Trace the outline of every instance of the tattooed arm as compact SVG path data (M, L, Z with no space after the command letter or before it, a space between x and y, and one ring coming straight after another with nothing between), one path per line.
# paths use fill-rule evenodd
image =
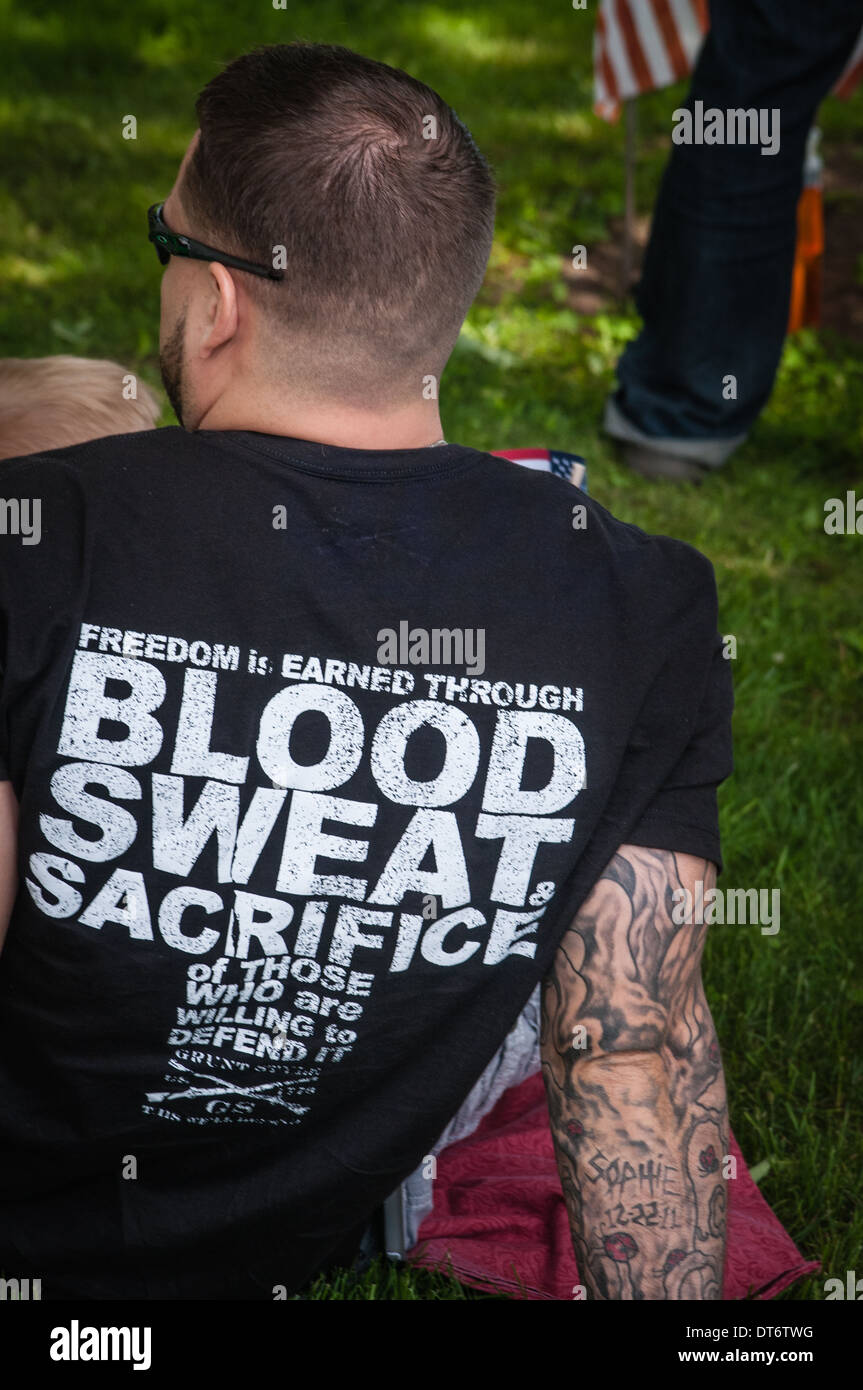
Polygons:
M701 981L701 959L706 927L681 921L687 909L680 888L695 896L695 883L702 880L704 894L716 884L716 865L688 855L624 845L615 854L564 936L542 990L541 1056L553 1138L581 1281L591 1298L617 1300L714 1300L722 1298L726 1192L721 1163L729 1148L726 1094L718 1042Z

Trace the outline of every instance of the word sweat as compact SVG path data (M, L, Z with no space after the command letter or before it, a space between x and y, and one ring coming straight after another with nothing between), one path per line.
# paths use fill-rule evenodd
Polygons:
M585 785L585 745L571 714L542 709L489 709L480 716L439 700L347 689L300 680L285 684L238 659L207 670L193 663L164 672L152 661L111 651L78 650L70 670L50 792L52 804L38 816L45 847L30 853L25 883L44 916L164 946L186 958L184 989L168 1044L168 1089L148 1092L146 1112L189 1122L297 1123L322 1065L340 1061L357 1040L362 1014L380 972L393 977L419 967L495 966L512 957L535 957L537 930L567 863L562 850L574 835L573 802ZM538 748L543 776L524 777ZM441 908L431 919L420 908L430 895ZM416 739L427 741L417 766ZM96 628L82 626L82 647ZM354 795L338 794L354 778Z

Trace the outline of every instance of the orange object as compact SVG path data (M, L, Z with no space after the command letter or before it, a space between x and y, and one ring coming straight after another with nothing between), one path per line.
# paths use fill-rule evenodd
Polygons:
M792 333L804 326L818 326L821 321L822 266L824 247L824 229L822 183L822 164L817 152L818 130L813 128L808 141L804 177L804 186L797 205L797 238L791 288L791 300L787 332Z

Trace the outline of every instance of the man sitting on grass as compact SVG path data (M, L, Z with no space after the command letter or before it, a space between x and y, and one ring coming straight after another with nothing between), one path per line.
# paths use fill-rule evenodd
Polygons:
M622 523L563 481L442 438L437 386L489 257L494 221L494 178L466 129L437 93L403 73L337 47L292 43L242 56L209 83L198 103L199 124L167 200L150 208L149 233L162 263L161 371L182 428L115 437L4 464L4 496L42 499L41 544L0 536L0 844L0 904L12 905L0 970L0 1267L8 1277L40 1276L44 1297L273 1299L301 1288L318 1270L353 1259L371 1215L427 1154L542 984L542 1054L552 1128L582 1281L597 1299L720 1298L725 1230L723 1178L703 1156L728 1152L722 1061L699 973L704 930L672 921L672 890L713 881L720 858L715 786L730 772L730 682L717 633L713 569L693 548Z

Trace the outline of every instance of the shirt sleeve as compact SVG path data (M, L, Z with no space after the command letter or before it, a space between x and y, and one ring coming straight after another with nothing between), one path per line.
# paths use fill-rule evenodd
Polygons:
M717 633L702 696L692 723L692 731L684 751L627 836L627 842L637 845L695 855L712 861L722 870L717 791L719 785L733 771L733 755L731 722L734 700L730 660L726 657L724 641Z
M626 613L633 673L644 678L639 708L631 719L610 795L600 814L597 830L585 853L595 881L618 846L630 844L688 854L711 861L722 871L717 789L733 770L731 721L734 704L731 664L718 629L718 596L713 566L706 556L688 544L668 537L651 537L649 550L636 551L621 586L633 605Z

